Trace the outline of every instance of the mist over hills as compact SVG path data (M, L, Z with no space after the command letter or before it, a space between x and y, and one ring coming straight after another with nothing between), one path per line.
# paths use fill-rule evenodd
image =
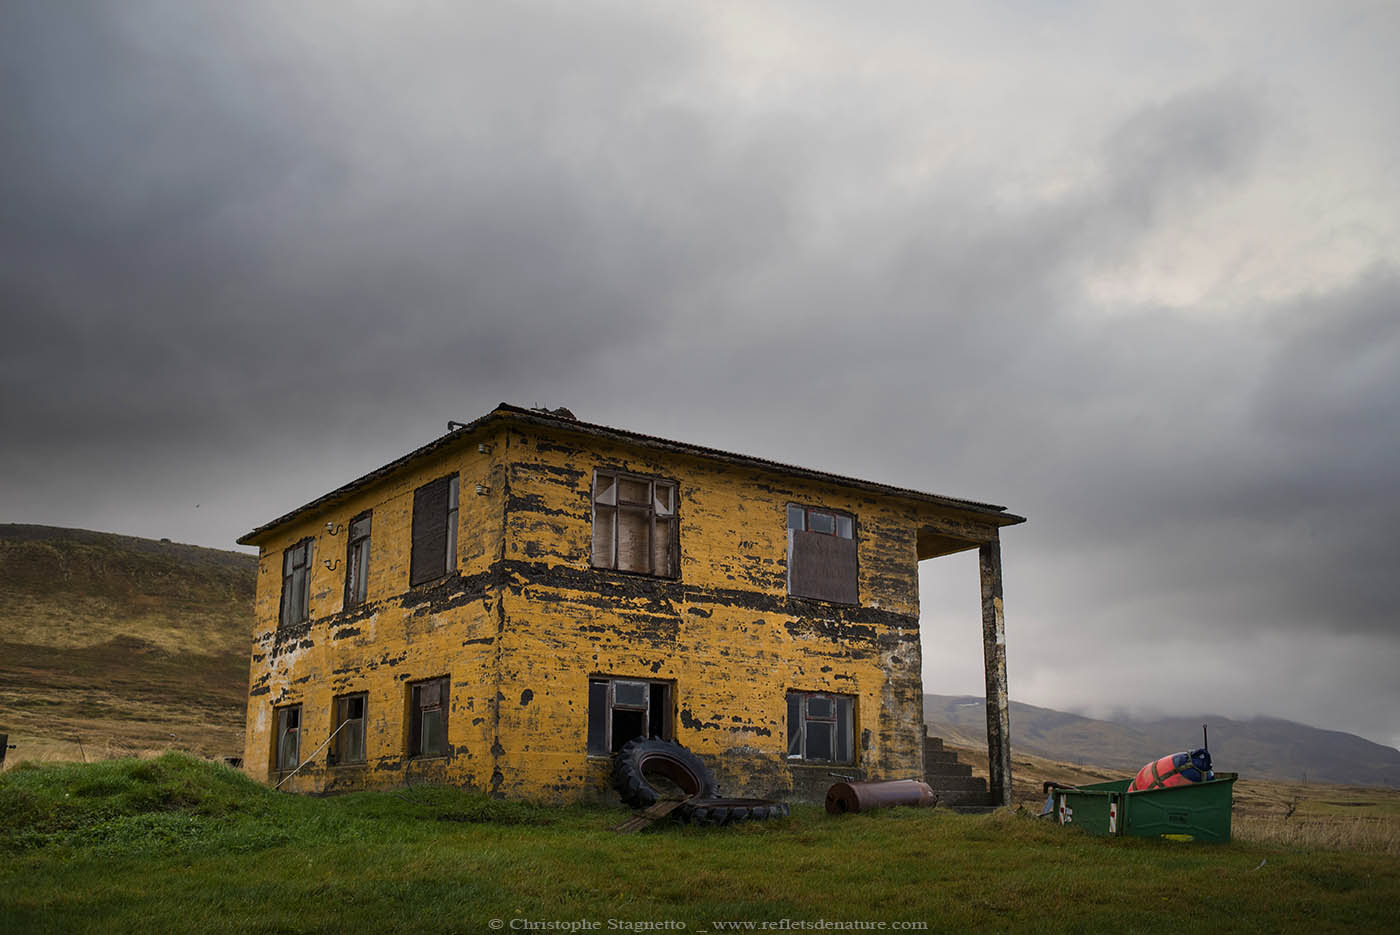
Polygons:
M1400 751L1348 733L1320 729L1287 720L1263 717L1240 721L1215 714L1137 719L1100 720L1015 701L1011 702L1012 753L1025 753L1065 762L1122 769L1126 775L1164 754L1200 747L1203 724L1208 724L1210 749L1216 769L1253 777L1293 782L1326 782L1352 785L1400 787ZM986 747L985 708L982 696L925 695L925 717L929 733L965 746Z

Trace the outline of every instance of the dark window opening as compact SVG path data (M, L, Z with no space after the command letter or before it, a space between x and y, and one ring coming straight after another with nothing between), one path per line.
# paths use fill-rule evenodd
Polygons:
M328 758L329 764L336 765L363 763L367 760L365 748L367 693L359 693L335 697L333 704L333 737Z
M787 508L788 550L788 591L790 595L846 604L858 604L858 578L857 545L854 536L854 516L836 511L790 504Z
M592 563L594 567L647 574L662 577L676 577L678 569L678 529L676 513L677 486L672 482L653 478L599 471L595 473L593 497L593 528Z
M442 677L412 684L410 689L409 732L409 755L416 757L441 756L446 754L447 742L449 677Z
M367 582L369 570L371 515L368 511L351 520L347 538L347 566L344 604L347 609L362 605L367 597Z
M274 752L274 766L277 771L290 771L296 769L300 764L299 754L300 744L301 704L276 709L276 732Z
M647 736L647 725L646 712L628 709L614 708L612 719L613 753L629 740L639 737Z
M788 760L849 764L854 762L854 700L851 696L808 692L789 692L787 696L788 720Z
M625 679L594 678L589 681L589 698L587 752L591 755L607 755L618 752L627 742L641 736L673 740L673 723L671 715L672 684L665 682Z
M310 570L314 539L307 538L284 550L282 589L279 625L286 626L307 621L309 617L309 596Z
M410 566L410 585L416 585L442 578L457 567L457 529L459 482L456 474L436 480L417 489L414 493Z
M668 699L670 686L666 683L651 683L650 706L648 717L647 735L651 737L664 737L669 739L666 723L666 715L669 710Z

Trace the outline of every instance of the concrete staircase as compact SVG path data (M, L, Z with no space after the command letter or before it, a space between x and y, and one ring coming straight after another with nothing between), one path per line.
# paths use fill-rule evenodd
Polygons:
M944 748L942 739L925 735L924 739L925 769L925 780L938 796L939 805L960 813L987 813L995 809L991 799L986 780L972 775L972 767L959 762L957 754Z

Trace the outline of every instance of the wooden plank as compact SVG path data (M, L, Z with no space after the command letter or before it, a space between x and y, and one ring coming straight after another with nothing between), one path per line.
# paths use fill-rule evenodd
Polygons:
M657 802L648 808L612 828L613 832L624 833L635 833L665 817L690 799L666 799Z

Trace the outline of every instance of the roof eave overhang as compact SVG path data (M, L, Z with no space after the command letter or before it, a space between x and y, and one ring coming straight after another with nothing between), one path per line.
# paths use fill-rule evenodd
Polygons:
M255 545L278 528L310 512L336 503L426 456L449 447L482 429L501 421L530 425L606 439L622 444L633 445L773 472L784 475L930 504L980 522L1002 527L1024 523L1026 518L1008 512L1001 506L922 492L740 454L575 420L501 403L491 412L424 445L387 464L253 530L238 539L238 545Z

